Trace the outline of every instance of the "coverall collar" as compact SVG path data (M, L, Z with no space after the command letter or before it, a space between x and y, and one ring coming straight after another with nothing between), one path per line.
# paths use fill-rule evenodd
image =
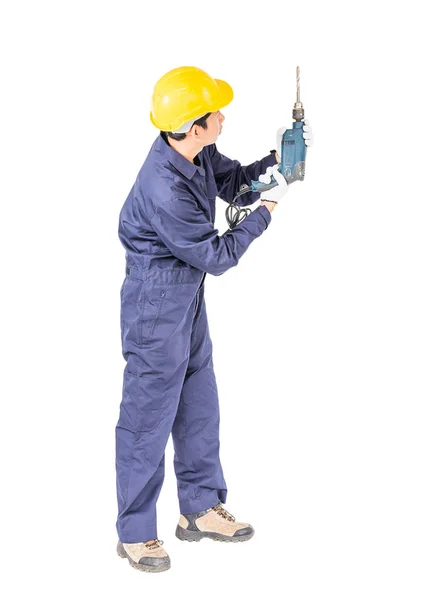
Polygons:
M201 166L197 166L191 162L173 148L172 148L165 138L161 131L158 140L159 149L168 160L182 175L191 180L197 171L198 171L201 176L205 176L205 170ZM196 156L200 157L200 153Z

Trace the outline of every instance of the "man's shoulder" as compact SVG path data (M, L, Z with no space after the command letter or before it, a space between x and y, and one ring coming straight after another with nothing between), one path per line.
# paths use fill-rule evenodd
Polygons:
M174 169L170 163L166 164L159 162L153 170L148 165L144 164L140 170L135 183L135 195L138 201L142 206L144 212L149 219L153 217L160 205L173 200L176 201L190 192L186 182L175 174Z

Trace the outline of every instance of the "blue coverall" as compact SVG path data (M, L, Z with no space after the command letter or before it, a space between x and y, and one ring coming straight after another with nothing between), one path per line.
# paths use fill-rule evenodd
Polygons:
M205 274L219 275L236 265L254 239L261 235L271 221L271 215L266 206L260 206L243 219L240 224L220 236L214 226L216 196L231 203L243 183L248 184L277 162L274 153L245 167L219 153L215 144L205 146L192 163L171 147L162 131L155 140L120 213L119 237L126 250L126 274L121 290L121 322L122 352L126 361L119 418L116 428L116 463L118 514L116 525L120 542L136 543L157 538L156 504L164 479L164 455L167 442L172 432L180 514L197 512L226 501L227 491L219 456L219 408L204 294ZM256 201L260 194L250 192L238 198L238 204L244 206Z

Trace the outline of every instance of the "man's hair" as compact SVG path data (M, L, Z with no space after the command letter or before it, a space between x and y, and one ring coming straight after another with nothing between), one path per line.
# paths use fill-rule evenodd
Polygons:
M186 138L186 133L182 133L162 132L169 138L171 138L175 140L180 141ZM211 113L209 112L194 122L193 125L197 125L202 127L203 129L207 129L207 125L206 121L209 116Z

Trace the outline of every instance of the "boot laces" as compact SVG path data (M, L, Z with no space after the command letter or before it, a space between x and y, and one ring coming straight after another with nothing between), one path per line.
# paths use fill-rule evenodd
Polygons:
M145 541L145 545L149 550L158 548L165 543L161 540L157 539L146 542Z
M230 521L235 521L235 517L233 515L223 508L223 507L220 503L215 506L211 508L218 513L218 515Z

